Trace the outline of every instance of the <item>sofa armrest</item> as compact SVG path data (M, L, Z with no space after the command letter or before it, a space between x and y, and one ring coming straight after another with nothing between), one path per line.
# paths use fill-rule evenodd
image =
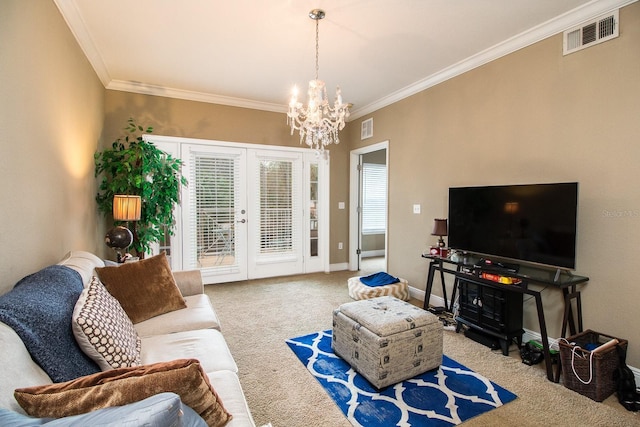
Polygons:
M174 271L173 273L176 283L184 297L193 295L202 294L204 293L204 287L200 270L186 270L182 271Z

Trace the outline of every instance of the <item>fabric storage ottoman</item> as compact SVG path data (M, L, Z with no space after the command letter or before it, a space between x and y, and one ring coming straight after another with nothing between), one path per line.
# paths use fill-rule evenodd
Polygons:
M342 304L333 314L332 347L335 353L341 357L378 389L394 384L440 366L443 352L443 325L435 315L391 296L380 297Z
M362 276L356 276L348 279L347 283L348 287L349 295L352 299L357 300L367 299L384 296L392 296L402 300L408 301L410 298L408 287L408 283L405 279L397 278L397 281L393 283L382 285L369 286L361 281Z

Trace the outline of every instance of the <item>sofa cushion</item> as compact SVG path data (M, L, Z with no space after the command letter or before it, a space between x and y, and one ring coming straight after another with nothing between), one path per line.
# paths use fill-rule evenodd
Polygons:
M186 304L176 284L164 251L159 255L136 262L126 263L116 267L109 267L95 268L98 276L107 289L120 303L131 320L135 324L161 314L180 309L186 308Z
M105 265L104 261L94 254L86 251L69 251L58 264L66 266L71 268L79 273L83 279L83 283L85 286L89 283L90 279L95 273L95 267L104 267Z
M187 307L185 309L169 312L138 323L134 325L137 331L139 336L144 337L200 329L209 329L211 328L220 330L220 322L211 304L209 297L203 293L198 295L188 296L184 298Z
M13 392L16 388L51 383L52 381L46 374L32 359L24 344L20 338L11 327L5 324L0 322L0 407L10 409L14 411L23 412L13 396Z
M180 359L169 362L137 367L115 369L80 378L64 383L17 389L14 394L16 399L28 414L37 417L52 417L57 418L81 414L98 409L129 404L163 392L172 392L178 394L183 402L194 410L211 426L224 426L231 417L224 407L218 395L211 385L199 362L192 359Z
M98 364L102 370L140 365L140 349L141 341L131 321L119 303L106 289L97 277L93 276L89 284L82 292L75 306L72 318L72 324L73 332L82 350Z
M8 410L0 408L0 426L27 427L45 425L49 427L83 426L119 427L124 425L164 427L186 426L199 427L206 427L205 421L189 407L181 402L179 396L174 393L160 393L137 402L125 405L105 408L83 414L55 419L49 418L35 418Z
M225 407L234 417L225 427L246 426L256 426L253 419L237 375L231 371L223 370L221 371L207 372L207 376L214 389L218 391L220 398L224 403Z
M141 362L146 364L169 361L173 359L188 358L198 359L206 373L220 370L229 370L236 373L238 369L225 340L221 332L214 329L203 329L201 330L187 331L149 337L142 337Z
M204 286L202 280L202 275L200 270L174 270L172 272L177 285L178 286L183 297L200 294L204 294Z
M83 283L80 274L68 267L60 265L52 265L21 279L10 292L0 296L0 320L12 328L21 338L33 359L49 376L55 382L65 381L100 371L98 365L81 350L72 332L71 320L74 307L83 289Z

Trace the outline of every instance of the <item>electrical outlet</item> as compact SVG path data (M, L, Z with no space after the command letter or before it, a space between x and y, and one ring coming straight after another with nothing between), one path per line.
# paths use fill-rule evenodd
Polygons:
M341 250L343 249L343 242L339 242L338 245L338 249Z
M416 214L420 214L421 212L421 205L419 204L414 204L413 207L413 213Z

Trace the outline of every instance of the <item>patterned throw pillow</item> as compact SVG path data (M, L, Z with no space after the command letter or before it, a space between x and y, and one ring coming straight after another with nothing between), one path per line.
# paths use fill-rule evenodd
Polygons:
M140 366L140 355L141 341L132 323L118 301L110 294L98 278L94 276L87 287L83 290L74 308L72 326L74 335L81 349L100 366L103 371L123 367Z

